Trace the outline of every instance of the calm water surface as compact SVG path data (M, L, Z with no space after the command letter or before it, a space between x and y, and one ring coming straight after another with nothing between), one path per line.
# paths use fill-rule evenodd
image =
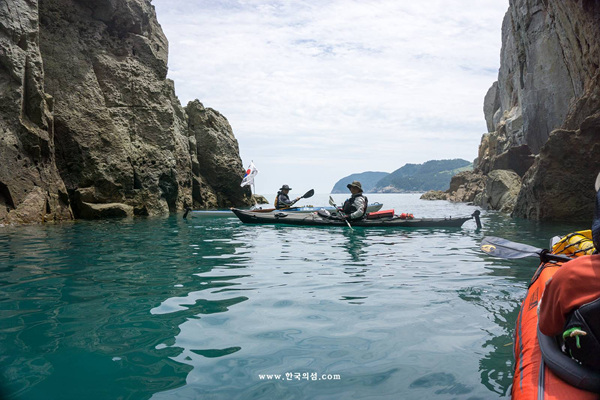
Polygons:
M471 220L460 229L357 229L243 225L234 217L155 218L0 228L0 398L17 399L435 399L485 399L508 398L512 375L512 332L518 309L537 260L510 261L490 258L477 249L483 235L499 236L545 248L551 236L589 227L542 224L512 220L499 213L483 213L481 232ZM470 215L475 208L470 205L420 201L417 195L372 195L368 197L398 211L429 217ZM315 205L326 204L327 196L316 196L308 200ZM346 195L334 195L340 204Z

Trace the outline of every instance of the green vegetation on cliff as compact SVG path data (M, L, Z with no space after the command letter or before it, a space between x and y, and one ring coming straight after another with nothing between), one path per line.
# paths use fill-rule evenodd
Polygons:
M372 191L381 193L418 192L432 190L447 190L452 176L460 172L472 169L472 163L462 159L453 159L451 160L436 160L428 161L422 164L407 164L383 178L376 184Z

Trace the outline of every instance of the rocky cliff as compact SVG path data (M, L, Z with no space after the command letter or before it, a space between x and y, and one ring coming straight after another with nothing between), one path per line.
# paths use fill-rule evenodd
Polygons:
M0 56L0 127L3 131L0 150L3 162L0 168L0 222L33 222L51 219L88 218L133 215L158 215L179 210L186 206L213 207L248 204L250 192L239 187L243 172L237 144L227 120L217 112L195 102L185 110L176 98L173 82L166 79L168 43L157 21L153 6L146 0L16 0L0 3L0 38L2 45Z
M536 219L590 219L593 213L594 195L593 182L600 168L600 60L600 0L563 1L559 0L510 0L510 6L503 22L502 33L501 65L497 81L492 86L484 99L484 112L489 132L483 136L474 172L488 176L495 170L512 171L522 179L509 178L520 190L512 207L514 216ZM485 193L481 192L480 203L486 203ZM506 188L507 192L515 193L514 188Z
M53 99L44 90L44 71L39 45L39 18L37 4L30 1L18 0L10 3L3 1L0 5L0 223L5 222L60 220L72 218L67 191L56 166L54 138Z

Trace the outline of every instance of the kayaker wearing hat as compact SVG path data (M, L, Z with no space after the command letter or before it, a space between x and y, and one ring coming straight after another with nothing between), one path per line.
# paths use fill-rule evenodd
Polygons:
M342 210L346 215L346 219L351 220L356 220L364 218L366 215L366 211L368 202L367 198L363 194L363 192L361 183L357 181L353 181L353 182L347 185L347 187L352 194L351 198L346 200L343 205Z
M288 208L298 201L302 197L298 197L291 201L288 194L291 189L287 184L284 184L279 190L274 204L276 209Z

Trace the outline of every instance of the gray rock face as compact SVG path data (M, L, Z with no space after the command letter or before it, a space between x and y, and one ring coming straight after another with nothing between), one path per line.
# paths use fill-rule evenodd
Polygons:
M571 100L582 93L582 82L576 71L570 69L563 50L565 43L565 28L556 20L558 12L564 11L559 1L523 0L510 1L510 7L503 22L502 35L501 63L498 80L492 87L497 86L498 96L497 107L484 107L486 121L494 121L494 115L499 114L499 122L492 125L490 132L497 130L500 124L506 125L506 134L511 138L514 145L527 145L534 154L538 153L553 129L560 127L566 117Z
M238 204L251 201L248 197L248 190L239 186L241 179L236 179L244 169L239 156L239 147L230 125L226 118L217 111L210 108L205 108L200 101L196 100L187 104L185 110L188 116L188 127L191 135L190 139L192 155L197 158L197 166L194 162L193 171L196 176L202 175L203 179L209 187L210 195L208 196L200 191L201 183L194 181L194 193L200 193L194 196L194 207L228 207Z
M11 7L0 6L0 33L0 84L2 100L0 107L0 127L5 132L0 143L0 156L8 162L0 167L0 221L30 222L44 219L95 218L111 215L161 215L191 206L220 206L249 204L249 193L238 187L244 173L237 145L228 123L216 123L218 116L196 121L191 132L188 126L188 117L175 95L173 82L166 80L168 45L149 0L11 0ZM198 135L199 131L208 131L210 135ZM226 139L210 141L220 135ZM220 169L225 163L228 167L225 172Z
M488 132L493 132L498 122L494 122L494 118L495 112L499 110L500 106L499 100L498 82L494 82L486 94L484 101L484 109L483 109L487 127Z
M183 208L184 199L191 199L191 163L184 112L174 97L172 83L166 80L167 66L167 42L156 20L152 6L144 1L110 1L40 0L41 25L40 30L40 44L46 77L46 89L55 99L55 129L57 162L67 188L71 194L79 188L95 187L100 202L129 204L136 214L145 215L163 214ZM80 217L80 204L75 200L72 207L76 215Z
M511 0L509 9L503 21L501 63L497 82L493 84L484 100L484 113L489 132L483 136L474 171L489 175L495 170L512 170L524 179L515 206L514 216L541 219L590 219L593 212L593 198L589 190L600 167L596 161L600 140L600 131L595 121L600 105L600 1Z
M523 178L523 185L519 194L513 215L518 217L545 220L549 219L560 220L578 220L591 222L593 215L595 200L594 180L600 168L600 112L584 121L578 131L558 130L553 133L541 152L534 165Z
M40 53L38 33L38 11L36 2L21 0L12 0L0 3L0 186L0 223L26 223L68 219L72 218L67 192L55 164L54 120L52 114L53 99L44 90L44 75L42 57Z

